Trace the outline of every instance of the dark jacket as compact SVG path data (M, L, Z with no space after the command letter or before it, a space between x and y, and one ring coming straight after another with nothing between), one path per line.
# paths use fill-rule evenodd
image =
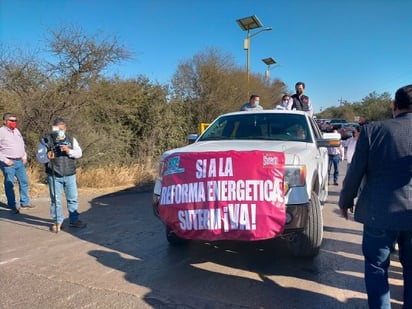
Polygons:
M362 127L355 151L340 194L339 207L345 209L352 207L363 177L365 176L365 184L360 194L355 210L355 220L369 226L378 228L398 230L412 230L412 113L402 113L395 118L369 124Z
M76 174L76 161L74 158L70 158L65 152L61 151L58 143L54 141L56 139L51 134L43 139L48 141L48 148L53 150L55 154L55 158L47 163L45 167L46 167L46 173L52 176L54 171L55 176L70 176ZM73 146L73 139L71 135L66 133L66 138L65 142L71 149Z
M310 110L309 105L309 97L305 95L301 95L300 98L298 94L295 94L291 96L293 103L291 108L293 111L294 107L296 110L308 111Z

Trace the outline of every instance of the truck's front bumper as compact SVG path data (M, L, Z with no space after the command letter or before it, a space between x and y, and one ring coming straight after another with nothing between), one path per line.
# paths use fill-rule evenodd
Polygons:
M284 231L287 233L293 231L300 230L304 228L308 218L308 211L309 203L302 204L286 205L286 222ZM155 216L159 217L159 202L160 196L156 194L153 194L152 199L152 203L153 211Z

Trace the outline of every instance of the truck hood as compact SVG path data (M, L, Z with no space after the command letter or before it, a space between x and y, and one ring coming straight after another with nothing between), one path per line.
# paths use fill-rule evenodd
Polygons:
M238 140L234 141L228 140L223 141L207 141L197 142L183 147L170 150L165 152L162 156L161 160L163 161L165 157L174 154L196 152L214 152L237 151L250 151L254 150L263 151L271 151L284 152L286 161L285 164L303 164L303 158L307 158L308 154L316 145L303 142L285 141L252 140Z

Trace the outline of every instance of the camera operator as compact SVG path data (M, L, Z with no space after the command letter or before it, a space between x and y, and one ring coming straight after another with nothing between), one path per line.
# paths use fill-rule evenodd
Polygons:
M69 227L85 228L87 224L79 220L78 205L78 194L76 178L76 160L82 156L82 150L77 140L68 133L65 121L61 118L57 118L53 121L52 132L42 138L38 147L37 156L37 160L45 166L51 201L50 214L55 223L51 227L51 231L56 232L60 231L64 219L62 207L62 192L64 189L69 217Z

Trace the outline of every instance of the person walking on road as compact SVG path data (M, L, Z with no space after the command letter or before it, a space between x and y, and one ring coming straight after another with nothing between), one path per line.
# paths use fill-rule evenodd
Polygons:
M79 220L78 205L78 194L76 178L76 160L82 156L82 150L78 142L67 130L65 121L61 118L56 118L53 122L52 133L42 138L38 147L37 156L38 161L45 165L51 201L50 214L55 223L51 227L51 231L56 232L60 231L64 220L61 195L63 190L65 194L67 206L69 214L69 226L72 227L82 228L86 227L86 223Z
M339 171L339 166L340 161L344 159L344 149L342 145L342 144L338 147L332 147L328 148L328 177L329 183L331 182L332 174L332 165L334 170L333 177L333 185L338 185ZM338 134L337 129L332 132Z
M29 183L25 165L27 164L27 154L25 148L25 144L22 135L18 129L18 121L15 114L8 112L3 115L3 125L0 129L0 167L3 173L5 194L7 199L7 206L11 209L14 214L18 214L21 209L30 209L36 207L30 204L29 192ZM17 205L14 187L15 178L17 179L19 186L19 205Z
M362 250L364 257L364 277L368 298L369 308L391 308L390 299L390 290L388 280L388 269L390 265L390 257L393 244L397 242L399 249L399 259L403 269L403 308L412 308L412 137L412 83L397 90L393 104L393 119L372 123L362 126L356 149L342 187L339 200L339 206L343 217L348 219L348 209L353 213L354 200L358 193L358 189L364 176L366 181L356 203L354 219L363 224L363 235Z

